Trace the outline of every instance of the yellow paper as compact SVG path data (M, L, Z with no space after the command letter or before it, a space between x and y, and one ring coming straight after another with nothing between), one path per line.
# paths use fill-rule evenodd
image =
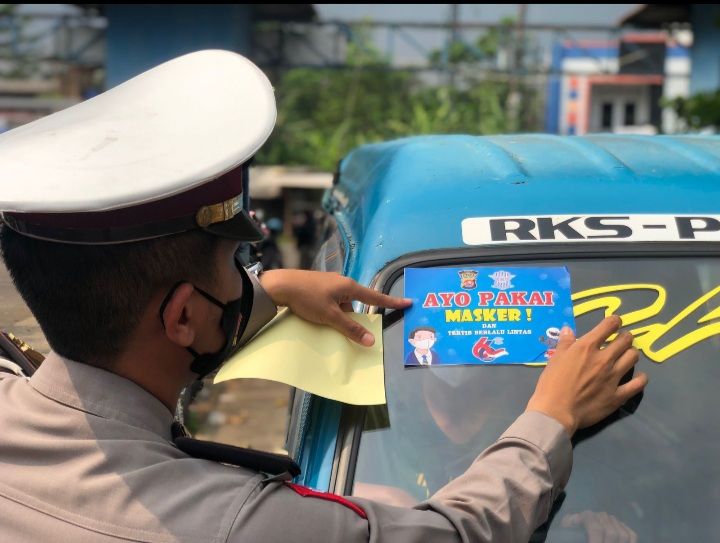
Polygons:
M251 341L224 365L215 378L215 383L238 378L257 378L281 382L320 396L355 405L376 405L385 403L382 339L382 320L380 315L347 313L348 316L371 331L377 340L372 347L360 346L330 327L313 324L303 320L287 310L280 314Z

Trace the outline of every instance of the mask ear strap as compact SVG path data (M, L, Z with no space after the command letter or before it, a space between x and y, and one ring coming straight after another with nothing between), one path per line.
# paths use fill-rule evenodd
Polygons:
M217 366L214 358L214 354L210 353L201 355L191 347L186 347L186 350L192 355L194 359L191 365L191 371L199 374L201 378ZM189 281L181 280L174 285L165 297L159 309L159 316L164 330L165 328L164 317L164 313L170 300L179 286ZM211 302L223 309L226 304L224 304L208 293L196 286L194 287L199 293Z
M164 312L170 300L179 286L187 282L186 280L181 280L172 287L164 299L159 309L159 316L164 328L165 327L164 320ZM223 309L226 305L202 289L194 285L195 290L212 303Z
M165 328L164 317L164 313L169 302L172 297L179 286L187 282L186 280L181 280L174 285L170 290L163 300L159 309L159 317L162 324L164 330Z
M211 295L207 292L200 288L196 286L195 285L195 290L212 303L216 305L221 308L224 308L226 304L225 304L221 302L216 298Z

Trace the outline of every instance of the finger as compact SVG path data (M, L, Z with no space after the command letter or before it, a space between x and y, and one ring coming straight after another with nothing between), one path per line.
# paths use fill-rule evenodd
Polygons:
M613 369L614 374L617 376L618 380L635 366L639 359L639 350L635 348L630 348L621 355L617 360Z
M618 528L619 534L619 543L637 543L637 536L631 528L615 517L613 518Z
M330 322L328 324L353 341L367 347L372 346L376 340L373 335L364 327L350 318L338 308L338 310L332 313Z
M561 329L559 340L556 348L556 352L565 350L574 344L576 339L574 331L570 327L566 326Z
M351 292L353 299L358 300L369 305L394 309L402 309L412 305L412 300L406 298L392 297L358 284L359 283L354 283L354 287Z
M619 520L617 518L613 517L616 524L618 528L619 534L619 541L622 543L632 543L635 535L633 531L629 527Z
M588 539L588 543L605 543L605 531L601 525L595 520L591 520L585 523L585 527Z
M594 518L595 513L588 511L584 511L579 513L568 514L563 517L562 526L566 528L585 526L592 522Z
M603 349L604 354L613 361L620 357L624 353L631 348L634 338L630 333L625 332L619 335L607 345Z
M607 519L604 520L605 530L605 539L606 543L627 543L622 529L620 524L615 517L611 515L607 515Z
M344 312L353 312L353 308L351 303L347 302L346 302L339 304L340 309Z
M639 393L645 388L648 382L648 376L644 373L640 373L629 381L617 388L615 395L616 405L620 406Z
M613 521L614 518L606 512L600 512L597 521L603 532L603 539L604 543L619 543L619 535L616 524Z
M584 512L569 514L565 515L562 521L562 527L568 528L584 526L592 521L595 514L589 511L582 511Z
M581 339L589 342L598 347L600 347L610 336L618 331L622 323L620 317L613 315L604 319L594 328L584 336Z

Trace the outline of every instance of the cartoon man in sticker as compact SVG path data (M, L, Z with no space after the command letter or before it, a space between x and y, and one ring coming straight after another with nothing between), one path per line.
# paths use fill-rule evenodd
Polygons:
M408 342L415 348L407 355L405 365L412 365L427 366L441 364L443 363L436 351L432 349L437 340L436 335L436 330L432 327L417 327L411 331L408 337Z

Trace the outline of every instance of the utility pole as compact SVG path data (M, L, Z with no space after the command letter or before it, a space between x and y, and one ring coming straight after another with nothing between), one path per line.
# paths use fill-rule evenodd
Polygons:
M453 46L459 39L459 14L460 4L450 4L450 36L447 48L447 58L448 80L448 84L452 89L455 85L455 70L450 58Z

